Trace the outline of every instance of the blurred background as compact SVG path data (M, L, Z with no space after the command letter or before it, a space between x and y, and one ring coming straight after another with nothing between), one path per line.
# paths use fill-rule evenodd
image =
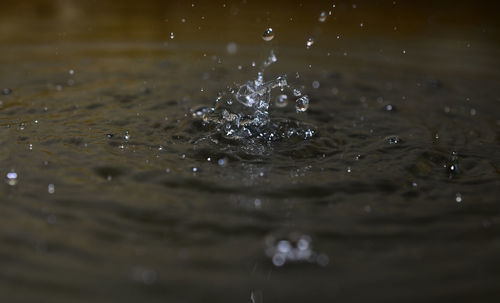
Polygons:
M315 34L328 33L347 35L355 35L359 38L381 33L388 37L396 38L410 35L419 36L442 36L445 31L449 37L458 37L469 40L486 38L498 41L498 2L481 0L477 1L464 0L450 1L392 1L386 0L360 1L281 1L172 1L148 0L144 1L42 0L21 1L3 0L0 15L0 42L32 42L107 41L160 41L169 39L170 32L175 32L177 41L219 41L226 40L241 43L256 43L263 29L268 26L273 26L278 34L276 38L281 43L293 43L304 40L302 36L312 30ZM316 21L321 11L330 12L328 26L320 26Z

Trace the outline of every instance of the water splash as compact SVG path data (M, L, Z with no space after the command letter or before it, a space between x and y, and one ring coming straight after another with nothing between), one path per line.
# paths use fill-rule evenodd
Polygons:
M214 107L192 110L193 117L202 120L205 126L214 126L216 131L227 139L234 139L255 138L267 141L273 141L281 139L286 139L296 136L306 139L316 134L316 130L312 127L293 119L271 118L270 113L271 100L278 100L274 106L281 109L287 106L288 96L301 96L296 101L296 112L306 112L309 106L309 97L288 84L286 73L269 81L265 81L264 76L265 68L276 62L277 58L272 50L267 59L263 62L261 70L255 79L221 94L217 98Z

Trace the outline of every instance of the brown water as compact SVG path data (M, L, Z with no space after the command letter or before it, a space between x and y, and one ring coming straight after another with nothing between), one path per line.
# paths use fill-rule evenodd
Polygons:
M0 171L5 181L0 186L0 302L449 302L497 302L500 284L499 237L500 110L498 21L494 17L495 5L467 1L414 4L384 1L336 2L336 7L324 23L317 21L321 11L330 11L332 2L303 3L217 2L138 3L33 1L29 4L6 1L0 20L0 89L6 88L0 96ZM287 107L270 106L271 121L294 121L282 127L289 132L299 123L315 130L313 137L272 140L229 139L191 116L191 109L212 106L218 93L253 79L272 48L279 61L265 70L266 81L287 73L289 82L311 97L308 112L296 114L291 95ZM270 42L262 41L261 34L270 25L277 36ZM308 51L304 45L309 36L316 40ZM235 54L227 53L230 42L237 46Z

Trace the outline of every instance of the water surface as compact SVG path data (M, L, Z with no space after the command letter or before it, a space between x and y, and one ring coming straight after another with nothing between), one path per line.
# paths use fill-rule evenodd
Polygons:
M462 1L452 13L437 5L426 9L405 4L394 8L391 1L378 5L342 3L324 23L317 21L321 11L330 9L330 2L298 5L273 4L263 11L256 3L179 4L161 5L157 3L102 6L102 11L86 2L61 5L51 2L36 2L40 10L26 10L10 3L6 8L0 52L0 116L0 172L5 180L0 187L1 240L0 251L0 298L7 302L333 302L375 302L470 301L493 302L498 298L500 195L500 113L498 29L486 6L469 11L470 18L459 23L448 20L468 14ZM230 140L192 116L193 109L213 106L218 93L253 79L272 49L279 60L264 71L266 81L287 73L289 83L309 95L309 110L296 113L292 96L284 108L271 103L270 116L273 121L294 121L315 130L312 137L293 136L276 140ZM271 42L262 41L261 34L270 25L277 35ZM316 40L309 50L305 48L308 36ZM235 43L237 50L228 52L228 43Z

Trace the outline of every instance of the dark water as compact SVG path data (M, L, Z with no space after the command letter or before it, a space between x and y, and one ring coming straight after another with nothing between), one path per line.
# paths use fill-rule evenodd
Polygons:
M127 38L126 30L100 25L105 31L90 38L80 33L85 20L63 40L60 19L30 18L4 22L11 31L0 47L0 88L9 88L0 94L0 172L5 180L0 187L0 301L5 302L267 302L496 302L500 285L500 205L498 201L500 178L500 78L498 42L491 38L498 30L487 22L464 26L455 24L436 34L417 33L395 37L375 29L364 36L352 29L343 31L329 18L310 50L305 50L306 30L314 31L319 13L312 7L311 22L281 26L281 32L295 31L298 37L279 40L280 30L271 44L250 36L266 27L258 22L227 41L215 32L197 41L189 37L169 39L170 27L160 31L153 24L150 31L165 37L158 40L137 32ZM311 98L308 112L296 114L292 100L285 109L271 105L270 114L274 121L294 120L315 130L314 137L273 140L227 140L192 116L191 109L212 105L219 91L255 78L258 69L251 66L252 60L259 65L273 48L279 60L264 72L267 80L283 74ZM46 30L39 35L27 33L25 24L45 24ZM256 9L248 9L241 15L252 19L262 14ZM230 41L237 41L237 52L231 56L225 48ZM216 19L219 10L206 10L207 17ZM298 6L286 13L303 17ZM189 10L172 10L176 14L189 16ZM329 28L342 34L342 39L328 33ZM358 6L362 16L375 14ZM408 14L411 4L400 11L401 16ZM396 22L405 29L413 23ZM137 24L147 30L149 22Z

